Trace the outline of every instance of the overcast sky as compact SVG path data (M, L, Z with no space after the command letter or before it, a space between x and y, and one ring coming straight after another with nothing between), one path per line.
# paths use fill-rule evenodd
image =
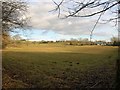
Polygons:
M28 23L32 26L31 30L29 30L25 32L18 32L24 37L26 37L30 39L31 40L38 40L36 41L43 40L54 40L67 39L67 40L71 38L77 38L75 39L82 38L89 38L90 32L92 29L94 25L96 20L97 20L98 16L96 16L92 18L73 18L61 19L57 17L57 12L48 12L54 9L55 7L54 2L53 4L52 0L49 0L49 3L48 0L30 0L29 5L29 13L28 11L27 17L30 17L30 22ZM109 24L98 24L93 34L93 40L110 40L111 37L116 36L117 36L117 28L112 26L115 26L111 23L107 23ZM102 19L111 18L109 17L114 16L109 12L102 17Z

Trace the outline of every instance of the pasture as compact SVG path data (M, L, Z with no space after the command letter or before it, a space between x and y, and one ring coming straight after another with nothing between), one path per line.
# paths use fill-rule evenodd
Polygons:
M117 57L117 47L107 46L77 46L50 44L42 44L40 45L33 45L18 47L10 47L4 50L3 51L3 62L2 60L3 66L3 88L54 88L87 88L106 87L108 88L115 87L116 72L116 68L115 66Z

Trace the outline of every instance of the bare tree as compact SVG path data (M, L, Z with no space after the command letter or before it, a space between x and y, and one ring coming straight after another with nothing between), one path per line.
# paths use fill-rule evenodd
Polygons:
M22 39L20 35L18 33L16 36L15 34L12 38L13 40L18 41Z
M93 28L90 33L90 41L91 41L93 33L94 30L97 24L100 20L103 15L109 10L110 11L114 14L116 14L116 17L112 17L108 20L104 20L105 22L103 23L107 23L111 21L115 22L115 25L117 25L118 19L119 18L118 15L118 9L117 7L120 3L120 1L118 0L63 0L56 2L54 1L56 0L53 0L53 1L56 6L57 7L53 10L51 11L58 11L58 17L61 17L61 15L65 15L62 17L66 18L73 17L91 17L97 15L98 15L98 19L96 21L95 26L94 24Z
M0 7L2 7L2 12L1 10L2 16L2 34L3 40L2 38L3 44L4 46L4 42L9 35L9 32L14 32L14 29L17 28L25 28L29 25L27 25L28 17L27 19L25 14L27 10L27 6L28 7L26 2L21 0L8 0L6 1L0 1L1 2L1 6ZM7 45L6 43L5 45Z
M115 42L113 41L118 42L118 37L112 37L111 40L111 42Z

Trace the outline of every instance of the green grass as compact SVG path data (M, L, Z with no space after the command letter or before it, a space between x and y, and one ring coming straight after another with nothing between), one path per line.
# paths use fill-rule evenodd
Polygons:
M56 45L50 44L52 45L47 44L44 44L40 45L29 45L28 47L24 46L20 48L7 48L7 49L3 51L3 74L7 75L14 80L19 87L30 87L53 88L57 87L66 88L71 88L90 87L114 87L116 73L115 69L115 65L117 57L117 47L103 46L74 46ZM4 85L4 84L8 83L5 78L7 77L3 76L4 80L3 79L3 87L7 87ZM8 87L15 87L14 82L12 86L6 86ZM11 79L10 82L11 84Z

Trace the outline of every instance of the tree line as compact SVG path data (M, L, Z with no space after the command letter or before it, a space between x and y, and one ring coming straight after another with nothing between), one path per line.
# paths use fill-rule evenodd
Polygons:
M62 40L50 41L43 40L39 41L31 41L27 39L22 38L19 34L17 34L8 38L10 39L7 41L6 41L8 45L8 46L17 47L24 45L28 45L26 46L33 44L33 45L38 44L49 44L53 43L54 45L54 43L66 45L82 46L85 45L96 45L111 46L118 46L120 44L117 37L112 37L109 42L102 40L98 40L92 41L92 42L87 39L89 38L77 38L79 39L71 38L70 40L60 39Z

